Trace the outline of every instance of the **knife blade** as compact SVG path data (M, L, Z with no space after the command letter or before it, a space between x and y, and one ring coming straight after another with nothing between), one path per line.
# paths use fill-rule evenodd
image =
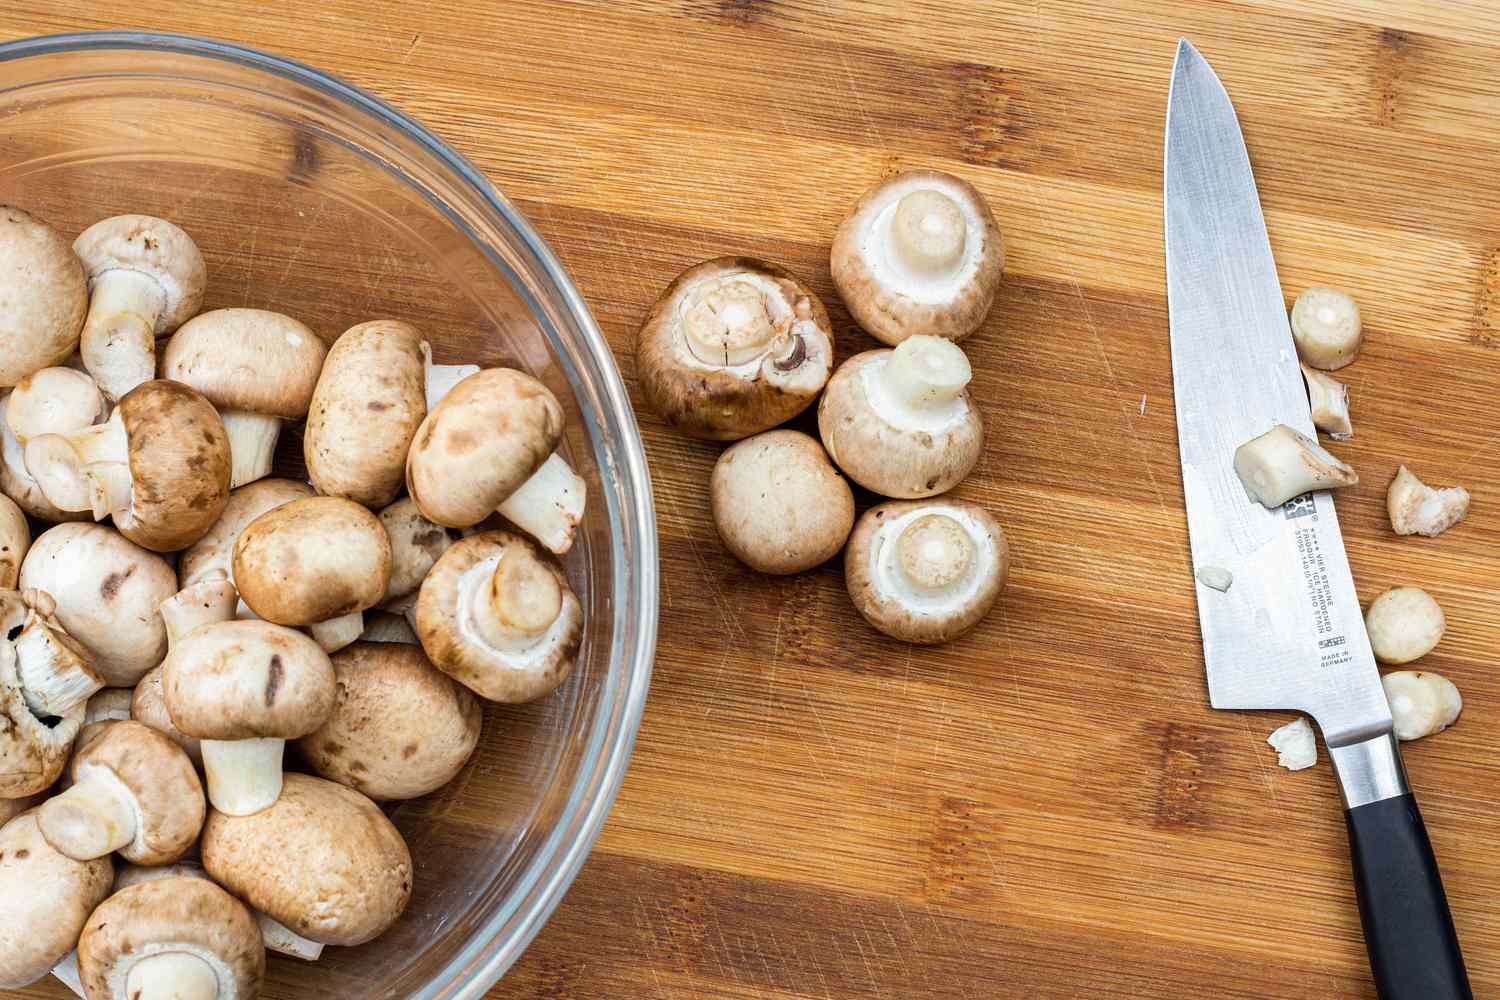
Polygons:
M1332 758L1347 812L1360 908L1377 989L1383 1000L1467 1000L1471 995L1441 880L1404 771L1330 493L1310 493L1271 511L1250 499L1232 468L1235 448L1281 423L1312 437L1315 433L1254 177L1236 113L1220 80L1199 52L1184 39L1178 46L1167 107L1163 194L1169 324L1182 477L1194 568L1228 569L1233 581L1227 592L1198 585L1197 599L1210 701L1215 708L1300 710L1316 720Z

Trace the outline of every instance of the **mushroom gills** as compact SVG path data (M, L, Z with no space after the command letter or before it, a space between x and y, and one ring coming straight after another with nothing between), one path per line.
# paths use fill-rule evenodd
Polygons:
M281 418L225 408L219 413L230 445L231 461L231 490L270 475L275 450L281 428Z
M978 588L987 566L997 559L983 527L967 512L951 507L930 505L895 517L880 528L871 550L872 578L879 590L917 613L939 614L970 597Z
M277 738L253 738L240 740L200 740L207 781L208 798L215 809L230 816L247 816L264 810L276 802L282 790L282 760L285 740Z
M368 617L365 629L360 638L365 641L372 642L408 644L419 644L419 640L407 615L384 611L372 612ZM413 594L413 599L406 614L414 615L415 598Z
M91 511L96 521L128 508L131 500L131 480L129 468L129 443L121 412L117 409L108 421L70 432L38 435L26 443L24 453L25 466L51 504L64 511Z
M539 469L499 506L498 511L502 516L534 538L554 554L561 555L570 550L583 515L586 497L585 482L558 453L554 452Z
M1285 425L1278 425L1269 431L1239 446L1234 455L1234 469L1251 499L1269 509L1275 509L1294 497L1313 491L1352 486L1359 482L1354 470L1309 438Z
M251 910L261 930L265 947L269 950L310 962L317 962L325 945L302 936L261 911Z
M156 377L155 326L167 303L166 292L157 281L141 272L123 268L102 271L91 280L89 311L81 334L80 351L85 368L110 400L117 400L138 385Z
M106 856L133 843L141 827L140 808L131 790L109 768L85 764L79 768L75 783L63 792L44 803L38 815L38 824L45 838L55 849L74 860L85 861Z
M972 376L972 369L961 348L948 339L928 336L913 336L905 340L888 354L874 359L860 370L859 374L872 409L893 426L919 431L940 432L961 423L969 411L964 391Z
M215 1000L220 994L218 973L208 961L188 951L171 950L156 953L143 958L133 964L125 977L125 995L134 1000Z
M364 630L364 612L357 611L350 614L309 625L306 630L325 652L330 654L349 645L360 638Z

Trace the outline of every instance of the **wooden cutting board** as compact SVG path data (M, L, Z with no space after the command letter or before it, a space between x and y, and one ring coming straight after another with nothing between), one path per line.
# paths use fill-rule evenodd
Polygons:
M984 460L959 494L990 506L1012 539L1014 574L998 608L978 632L945 648L913 649L875 635L851 609L837 564L789 580L754 576L717 545L705 489L718 447L680 438L643 411L661 525L663 611L655 680L631 771L597 849L557 913L493 998L1371 998L1331 773L1280 771L1263 737L1287 715L1214 713L1206 705L1177 463L1164 300L1160 202L1162 118L1175 39L1188 35L1219 70L1241 114L1288 298L1312 282L1344 287L1360 301L1369 341L1348 375L1358 436L1340 449L1365 479L1338 501L1362 598L1405 582L1429 588L1448 612L1448 637L1423 664L1456 680L1468 704L1456 729L1408 748L1407 758L1441 861L1478 996L1500 993L1500 610L1500 8L1493 3L1354 0L899 2L740 0L548 5L441 0L403 4L159 0L112 16L81 0L13 0L0 11L0 37L126 25L207 34L258 45L341 74L415 115L473 159L530 215L573 271L633 384L633 331L657 292L685 265L728 252L771 257L805 278L829 303L841 357L871 346L832 293L826 255L836 221L864 187L900 167L937 167L965 175L990 197L1008 242L1007 284L986 328L967 342L989 435ZM1440 540L1397 539L1384 521L1383 491L1398 463L1475 493L1471 520Z

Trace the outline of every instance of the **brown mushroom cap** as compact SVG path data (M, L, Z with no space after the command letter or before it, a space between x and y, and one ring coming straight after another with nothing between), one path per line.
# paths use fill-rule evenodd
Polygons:
M131 486L129 509L113 514L117 529L130 540L146 548L161 552L175 551L198 541L220 517L229 496L230 445L220 418L209 401L191 387L169 380L152 380L135 387L120 399L118 406L129 443Z
M470 527L484 520L537 470L560 443L564 422L563 410L552 392L535 378L510 368L482 370L462 380L428 413L419 428L407 458L406 479L409 494L427 519L451 528Z
M21 588L47 591L57 602L56 616L65 630L95 656L95 668L108 686L132 687L144 673L160 663L166 649L166 633L157 608L177 591L176 576L166 559L134 543L110 527L91 523L68 523L51 528L36 539L23 562L20 575Z
M953 175L919 169L894 176L865 193L837 229L830 255L831 276L851 314L860 325L883 343L894 345L914 334L926 334L959 340L982 326L1000 286L1004 262L1004 240L986 200L970 183ZM914 195L941 209L932 220L948 212L961 231L962 245L951 266L925 274L905 264L893 246L892 231L904 219L903 200ZM929 220L918 217L911 221L919 227Z
M870 509L857 522L845 552L846 587L857 610L877 629L897 639L923 644L944 643L970 630L986 616L998 598L1008 576L1009 552L1005 535L991 514L979 505L946 497L932 499L889 502Z
M356 325L345 332L329 351L313 395L303 442L304 456L310 478L320 494L345 497L373 508L389 504L403 487L407 452L426 411L423 342L419 330L407 323L391 320L377 320Z
M780 266L755 258L724 257L702 262L679 275L656 301L636 337L637 374L650 407L682 433L711 440L736 440L784 423L811 404L829 377L833 360L831 325L825 307L815 293ZM705 325L723 341L724 358L710 357L701 337L689 338L687 331Z
M63 236L21 209L0 205L0 386L13 386L34 371L62 363L77 347L89 300L84 268Z
M137 272L151 278L162 290L165 305L156 320L153 332L158 337L168 334L196 313L201 306L206 283L206 266L198 247L186 232L171 222L150 216L127 214L104 219L88 227L74 242L73 249L83 264L91 281L104 272L118 270Z
M208 964L218 982L218 997L222 1000L254 1000L264 976L265 952L259 927L245 905L207 879L180 876L140 882L122 889L102 902L87 921L78 942L79 974L88 996L102 1000L128 1000L133 994L128 986L133 968L160 955L187 954Z
M230 741L254 738L294 739L314 730L329 717L335 702L335 680L332 666L323 650L303 633L262 620L227 621L200 627L178 641L162 664L165 701L171 718L180 731L201 739Z
M105 770L130 793L137 822L136 837L119 851L128 861L144 865L168 864L182 857L198 838L206 813L204 790L192 763L182 749L162 733L139 722L121 719L106 727L74 755L68 772L75 787ZM44 835L57 850L76 857L77 827L80 819L67 808L64 796L51 799L40 809L39 820Z
M188 756L198 769L204 767L200 740L182 733L173 722L166 706L162 680L163 670L158 666L142 677L131 694L130 711L131 718L158 731L178 745Z
M236 308L215 310L201 314L183 324L164 349L161 365L162 377L193 386L218 408L295 420L305 418L327 350L313 330L289 316L263 310Z
M374 606L383 596L391 573L391 547L389 538L377 517L355 502L336 497L314 497L290 502L265 513L244 529L234 546L233 578L245 603L263 619L285 625L306 625L340 617Z
M396 921L410 899L413 875L410 854L399 832L368 798L340 784L297 773L287 773L277 803L251 816L237 817L211 812L201 840L203 864L213 879L256 908L307 939L330 945L356 946L375 938Z
M63 770L74 742L82 727L87 702L82 700L52 725L48 725L34 715L26 703L17 669L15 648L8 642L0 642L0 798L17 798L40 792L51 786Z
M233 548L243 529L266 512L292 501L313 496L314 490L308 484L286 479L268 478L254 481L231 491L227 502L217 521L198 541L181 553L178 562L179 574L184 588L200 582L210 573L221 571L227 576L232 572Z
M21 989L42 977L75 946L91 912L109 893L113 875L111 862L107 857L85 862L74 861L53 850L41 835L34 810L17 816L0 827L0 989Z
M711 481L711 500L715 523L724 546L741 561L756 571L777 574L798 573L818 565L835 555L845 542L854 523L853 493L814 438L797 431L782 428L748 438L727 449L716 462Z
M482 719L479 703L467 689L433 667L420 647L393 643L357 642L332 655L338 693L333 713L322 727L299 740L298 747L310 766L321 776L348 786L375 800L411 799L432 792L452 780L471 756L479 738Z
M409 496L381 510L378 517L391 542L392 564L390 579L381 603L386 604L414 594L440 556L454 541L447 529L426 519Z

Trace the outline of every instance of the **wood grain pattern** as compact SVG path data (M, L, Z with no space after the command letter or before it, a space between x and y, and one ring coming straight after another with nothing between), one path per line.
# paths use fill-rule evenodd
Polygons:
M80 0L16 0L0 12L0 38L120 25L208 34L261 46L332 71L390 100L454 143L523 206L574 272L631 381L633 330L657 292L684 266L725 252L780 261L826 297L841 357L871 346L832 294L825 257L836 220L862 189L890 170L924 165L962 173L990 197L1008 242L1007 285L986 328L968 342L989 433L985 459L959 493L996 511L1013 543L1013 580L979 632L948 647L914 650L871 633L849 605L836 564L786 581L749 574L717 546L706 488L718 447L680 438L642 412L660 516L664 609L655 681L631 772L596 850L556 915L493 998L768 998L1373 997L1354 910L1340 810L1329 770L1285 774L1262 741L1284 716L1211 712L1206 705L1177 465L1164 299L1160 189L1162 115L1175 39L1190 36L1222 74L1242 117L1288 297L1314 281L1348 288L1366 315L1368 347L1348 375L1358 437L1340 449L1364 478L1338 501L1362 597L1402 582L1426 586L1448 611L1449 636L1424 663L1458 682L1467 706L1456 729L1408 748L1407 758L1445 873L1478 996L1500 992L1499 752L1500 444L1500 5L1476 0L1389 5L1362 0L1204 2L1032 0L904 4L895 0L678 0L672 3L367 4L166 0L114 14ZM1383 489L1400 461L1434 482L1467 484L1477 498L1470 521L1441 540L1396 539L1384 521ZM15 996L58 995L44 984Z

